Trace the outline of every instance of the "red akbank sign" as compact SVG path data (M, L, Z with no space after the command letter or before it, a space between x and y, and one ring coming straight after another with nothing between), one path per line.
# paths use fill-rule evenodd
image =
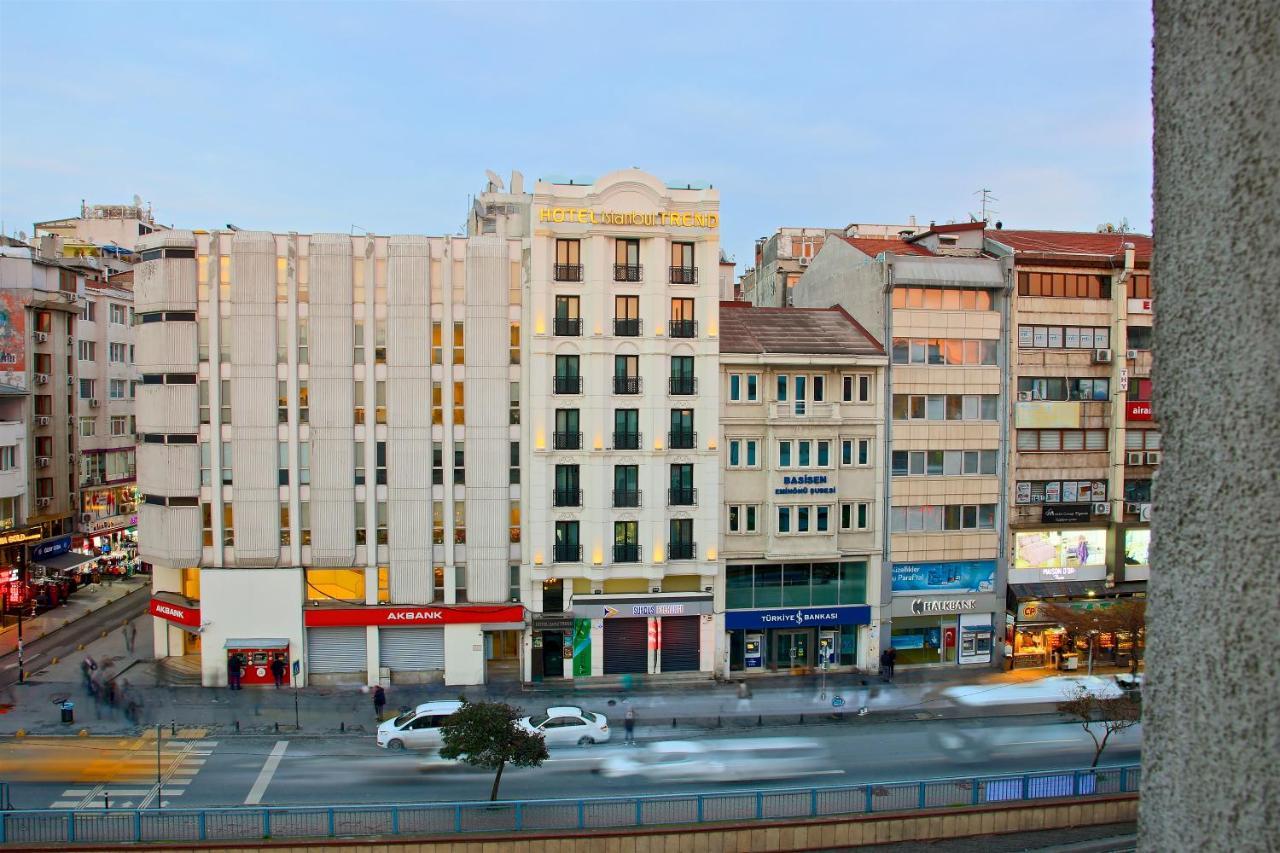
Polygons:
M177 604L153 597L150 602L149 612L156 617L188 627L196 628L200 626L200 609Z
M304 624L308 627L373 626L422 626L471 623L511 623L524 621L524 607L517 605L486 605L456 607L363 607L320 609L308 609L304 611Z

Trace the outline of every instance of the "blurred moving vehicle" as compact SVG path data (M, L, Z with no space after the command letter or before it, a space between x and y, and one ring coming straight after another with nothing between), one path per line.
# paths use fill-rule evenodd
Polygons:
M526 731L542 735L547 746L576 744L583 746L606 742L611 738L606 716L586 711L574 706L558 706L547 708L544 714L521 718L517 724Z
M640 776L652 781L684 782L689 781L758 781L806 776L830 768L827 752L817 741L799 738L746 738L730 740L667 741L653 743L634 751L606 758L599 769L600 774L609 778Z
M441 727L446 719L461 708L462 702L454 700L429 702L420 705L415 709L380 724L377 730L377 745L390 750L439 748L443 741Z

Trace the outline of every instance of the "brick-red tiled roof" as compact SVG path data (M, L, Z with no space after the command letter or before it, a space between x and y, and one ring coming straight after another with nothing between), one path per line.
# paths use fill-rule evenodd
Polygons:
M1135 248L1135 259L1140 262L1149 262L1152 254L1152 239L1149 235L1088 232L1075 232L1028 230L987 230L986 237L1012 248L1018 253L1037 253L1061 255L1080 255L1110 257L1123 257L1125 242L1133 243Z
M886 353L880 343L863 327L841 308L774 308L754 307L742 302L721 302L720 323L720 350L724 353L784 353L801 354L882 356Z
M868 237L840 237L849 245L871 257L877 257L880 253L888 251L900 255L933 256L927 248L895 238L891 239Z
M939 225L931 225L926 233L932 232L938 234L952 233L985 228L984 223L976 221L974 222L954 223Z

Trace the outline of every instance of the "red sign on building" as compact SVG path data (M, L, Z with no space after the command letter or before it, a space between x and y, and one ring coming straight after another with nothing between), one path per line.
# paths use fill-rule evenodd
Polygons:
M469 623L507 623L524 622L524 608L519 605L474 605L453 607L420 606L416 607L365 607L310 609L304 610L304 624L308 627L368 626L422 626Z
M200 611L198 607L193 607L177 604L161 599L153 597L150 602L149 612L154 616L190 628L200 628Z
M1129 401L1126 403L1127 411L1126 416L1127 420L1136 421L1149 421L1153 420L1152 405L1151 401Z

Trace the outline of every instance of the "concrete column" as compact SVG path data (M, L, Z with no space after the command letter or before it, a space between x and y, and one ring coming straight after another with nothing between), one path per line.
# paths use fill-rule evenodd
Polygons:
M1280 363L1280 302L1274 273L1280 242L1274 215L1280 204L1280 174L1274 156L1280 145L1280 23L1274 0L1156 1L1155 6L1155 309L1154 406L1163 426L1165 454L1154 492L1153 547L1147 643L1140 846L1144 851L1215 851L1272 849L1280 819L1280 778L1275 771L1277 748L1276 709L1280 702L1280 658L1274 652L1274 615L1280 608L1274 558L1280 549L1280 494L1275 487L1280 458L1280 386L1268 372Z

